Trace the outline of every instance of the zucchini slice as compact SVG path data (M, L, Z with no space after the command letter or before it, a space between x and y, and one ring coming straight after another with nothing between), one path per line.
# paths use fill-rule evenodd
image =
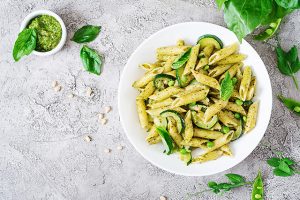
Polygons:
M208 129L212 128L218 121L218 119L217 115L214 115L211 120L205 123L203 120L202 112L200 111L197 115L197 112L193 111L192 112L192 120L196 126L200 127L198 128Z
M183 133L185 127L184 120L182 117L177 111L173 110L166 110L162 112L161 111L160 115L165 118L169 117L173 117L175 119L178 131L180 134Z
M244 120L240 119L240 124L237 129L234 133L232 138L231 141L233 141L239 139L243 134L243 121Z
M196 111L200 111L205 112L205 111L207 108L207 106L197 103L191 104L193 103L189 104L189 106L188 106L190 110Z
M177 69L176 70L176 78L180 87L185 87L193 80L193 76L191 75L183 75L184 69L184 67L182 67Z
M166 129L167 127L167 119L163 117L159 116L158 116L154 118L154 123L156 126L157 127L162 127Z
M180 159L186 163L186 165L189 165L192 161L192 155L191 150L185 149L187 148L182 148L182 150L181 148L179 152L180 154Z
M174 85L175 83L176 78L170 75L166 74L157 74L154 78L154 86L159 90L161 90L165 89L170 86Z
M167 155L171 154L174 148L173 140L172 139L169 133L165 128L161 127L156 127L157 132L158 132L161 137L163 143L165 147L165 152Z
M219 49L223 48L223 43L217 36L210 34L206 34L201 36L200 36L197 43L200 44L200 48L202 49L209 45L214 45L215 49L219 50Z

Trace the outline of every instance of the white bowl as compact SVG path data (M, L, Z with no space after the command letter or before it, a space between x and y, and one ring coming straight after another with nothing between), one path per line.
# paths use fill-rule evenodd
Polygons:
M240 52L248 56L244 63L251 66L257 79L257 83L256 100L260 101L256 127L250 132L244 135L239 139L230 144L234 155L233 157L224 156L216 160L200 164L192 164L187 166L179 159L177 154L167 155L163 153L164 149L163 144L148 145L145 139L148 133L140 127L139 121L135 103L135 99L138 93L131 85L134 81L138 79L144 74L144 70L140 69L138 65L145 62L155 62L155 52L156 48L175 44L178 39L183 39L188 44L195 44L199 36L206 34L213 34L217 36L223 41L225 46L233 43L238 42L236 36L229 30L223 27L209 23L199 22L187 22L170 26L159 31L148 38L138 47L130 57L123 71L119 85L118 98L118 104L121 123L126 133L128 138L137 151L146 159L156 166L172 173L188 176L204 176L218 173L228 169L236 165L245 159L255 148L259 143L263 136L267 128L271 114L272 106L272 93L269 75L264 64L259 56L249 43L244 40L240 46Z
M20 32L27 27L28 23L33 19L38 16L43 15L49 15L54 17L59 23L62 29L62 34L61 39L57 46L55 48L50 51L45 52L33 51L32 53L35 55L41 56L45 56L52 55L58 52L64 45L66 41L67 36L67 32L66 27L63 21L58 15L51 11L47 10L38 10L36 11L35 11L26 16L22 23L20 28Z

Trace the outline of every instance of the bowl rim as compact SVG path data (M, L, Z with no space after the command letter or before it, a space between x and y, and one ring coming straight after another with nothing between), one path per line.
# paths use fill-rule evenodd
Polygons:
M52 55L56 53L61 50L64 45L66 41L67 36L67 32L66 27L61 17L52 11L48 10L38 10L32 12L25 17L21 24L20 31L20 32L27 27L28 23L33 19L38 16L43 15L49 15L55 18L59 23L61 27L62 31L62 35L60 41L57 46L53 49L49 51L45 52L40 52L35 50L32 52L34 55L41 56L45 56Z
M246 42L255 52L258 56L260 62L264 65L265 69L264 69L268 76L265 84L267 84L266 88L270 89L269 90L269 100L268 98L269 104L269 109L267 113L268 117L267 121L263 127L264 128L263 133L251 148L248 152L241 157L238 162L231 166L228 166L222 170L218 170L212 173L211 172L200 174L196 174L184 173L168 169L161 165L148 158L144 152L140 151L135 143L130 136L126 126L124 117L120 108L122 103L121 102L121 98L122 84L124 84L124 78L125 74L124 72L128 66L129 61L133 58L136 53L141 49L143 45L149 41L153 37L154 37L161 32L166 31L164 30L175 26L189 24L206 24L215 26L220 28L229 30L222 26L215 24L206 22L202 22L196 21L198 22L186 22L174 24L163 28L152 34L140 43L135 49L129 57L121 74L121 75L118 87L118 108L120 119L121 124L127 138L136 151L146 160L155 166L168 172L173 174L185 176L190 176L194 177L207 176L220 173L233 167L239 164L247 158L251 154L261 141L267 129L270 122L272 112L273 102L273 93L271 84L270 77L263 61L260 56L254 48L248 42L243 39L242 42Z

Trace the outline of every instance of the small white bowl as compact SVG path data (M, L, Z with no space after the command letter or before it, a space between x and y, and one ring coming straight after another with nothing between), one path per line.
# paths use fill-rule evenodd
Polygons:
M66 41L67 36L67 32L66 27L62 19L58 15L51 11L47 10L39 10L35 11L26 16L21 25L20 32L27 27L28 23L33 19L38 16L43 15L48 15L52 16L59 22L62 29L62 34L61 39L57 46L53 49L51 51L43 52L35 51L31 52L35 55L40 56L45 56L52 55L58 52L64 45Z

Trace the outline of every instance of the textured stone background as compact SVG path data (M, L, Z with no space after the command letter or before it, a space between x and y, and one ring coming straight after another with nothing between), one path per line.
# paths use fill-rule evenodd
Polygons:
M160 195L173 199L249 199L251 188L241 188L222 196L217 196L207 193L197 197L188 195L201 191L209 180L224 181L223 174L231 172L243 174L250 179L255 177L258 169L262 169L266 187L266 199L272 200L293 199L300 199L300 176L285 178L274 177L265 160L272 155L268 149L260 145L248 158L232 169L214 176L193 178L174 175L156 168L138 154L127 140L119 121L117 105L117 90L120 74L129 56L140 43L153 33L167 26L186 21L205 21L225 26L222 13L218 11L213 1L197 0L182 1L178 0L110 0L95 1L91 0L79 1L65 0L41 1L25 0L1 0L0 5L0 151L0 199L99 199L158 199ZM105 55L104 72L99 78L82 71L79 55L80 46L68 40L63 50L54 56L44 57L29 56L16 63L11 59L12 48L18 32L20 24L24 17L31 12L40 9L50 9L60 15L66 24L70 38L75 29L85 24L98 24L103 26L101 34L91 45ZM297 160L300 160L299 135L300 119L283 107L275 97L279 93L300 99L299 91L295 90L291 79L280 74L276 68L276 61L272 46L275 42L264 43L253 41L250 36L247 39L261 56L271 77L274 96L272 116L269 127L261 144L270 143L273 147L284 151ZM281 28L280 36L283 47L289 48L295 43L300 49L300 28L299 23L300 13L296 12L286 18ZM112 106L113 110L108 116L109 123L102 127L97 120L97 115L106 104ZM58 80L63 88L61 92L55 93L51 86L52 80ZM85 87L93 87L95 94L91 99L85 95ZM83 140L85 134L92 135L93 141L88 143ZM121 151L115 149L119 143L126 147ZM111 148L112 152L108 155L102 151L106 148ZM66 96L71 92L76 95L72 100ZM300 81L300 72L297 77Z

